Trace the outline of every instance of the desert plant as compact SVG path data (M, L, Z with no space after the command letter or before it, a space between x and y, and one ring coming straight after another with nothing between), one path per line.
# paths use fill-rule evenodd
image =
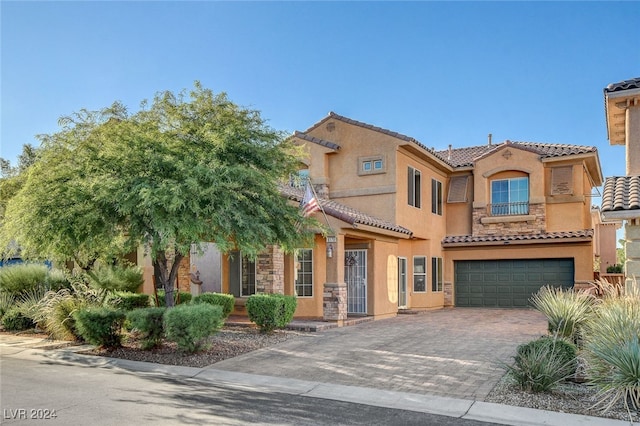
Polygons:
M7 311L2 318L2 324L5 330L12 331L21 331L30 329L36 327L34 321L26 315L20 307L14 306Z
M18 296L26 292L45 286L48 270L47 266L42 264L30 264L24 263L0 268L0 291L6 292Z
M36 322L53 338L63 340L79 340L81 337L75 326L75 319L72 315L78 310L89 307L97 307L102 306L107 295L107 291L93 288L86 284L82 276L74 275L71 280L71 289L62 289L56 292L52 291L47 292L39 302L35 318Z
M93 269L88 275L90 284L96 288L112 291L136 292L144 281L142 269L136 266L104 265L100 265Z
M562 337L575 341L580 327L584 324L592 310L595 300L593 296L583 291L576 291L548 286L542 288L530 298L534 307L546 316L548 321L548 329L551 334L557 334Z
M222 307L223 311L223 318L226 319L234 309L235 300L234 296L230 294L212 293L207 292L201 294L197 296L192 299L192 303L207 303L213 305L218 305Z
M523 390L534 392L547 392L553 389L557 384L571 376L575 371L576 365L575 348L569 343L561 339L545 337L519 346L515 357L513 365L503 364L510 379Z
M107 348L113 348L121 345L122 336L121 329L126 316L125 312L117 309L102 307L90 307L74 311L73 316L76 322L75 326L82 338L89 343Z
M191 353L208 348L208 338L219 330L223 326L222 311L222 307L202 303L198 304L179 305L166 311L164 318L165 337L169 340L175 342L181 350Z
M297 299L293 296L274 294L257 294L249 297L246 304L247 313L250 321L254 322L262 332L270 332L277 328L284 328L292 320L297 304Z
M136 309L150 307L149 301L150 302L148 294L125 292L116 292L107 296L107 303L112 306L126 311L130 311Z
M618 298L611 297L605 299L597 307L592 318L585 324L584 335L584 349L585 357L588 361L587 376L590 383L597 386L600 390L597 406L606 411L622 399L627 405L631 404L636 409L640 409L640 339L638 333L640 329L640 297L632 296L623 296Z
M192 295L188 292L184 292L180 291L180 292L174 291L174 305L185 304L190 303L192 299ZM157 290L157 301L155 295L151 295L151 305L159 307L165 307L166 305L165 294L164 290Z
M69 280L69 277L65 271L55 268L51 268L48 272L46 279L46 286L47 290L53 291L57 291L66 288L71 288L71 284Z
M1 291L0 292L0 320L8 310L12 307L15 302L15 297L12 293Z
M127 320L132 328L142 333L141 339L142 343L142 348L146 350L158 346L162 339L164 331L163 328L163 318L166 308L156 307L146 307L148 308L137 309L127 312Z
M39 317L39 305L45 294L44 288L40 287L35 288L23 293L16 299L15 304L21 311L25 316L29 318L33 321L35 325L38 325Z

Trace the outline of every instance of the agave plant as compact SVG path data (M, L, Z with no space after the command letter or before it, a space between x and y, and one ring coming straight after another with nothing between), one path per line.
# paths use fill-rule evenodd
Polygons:
M566 290L559 288L549 286L545 286L532 296L531 301L534 307L546 316L548 321L548 329L550 333L571 340L575 341L579 329L587 320L594 307L595 301L594 297L584 291L574 291L571 289Z
M606 411L619 401L623 400L627 407L631 406L636 409L640 409L640 297L631 295L617 298L607 298L597 307L592 318L584 325L585 355L588 361L587 373L591 384L598 386L600 390L599 400L596 405Z

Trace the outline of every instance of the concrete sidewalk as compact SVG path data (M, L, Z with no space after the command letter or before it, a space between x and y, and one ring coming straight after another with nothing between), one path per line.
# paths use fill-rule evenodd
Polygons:
M423 394L376 389L367 387L326 383L282 377L277 377L220 370L212 366L205 368L180 367L78 354L87 348L82 346L72 346L56 348L56 342L50 342L45 339L20 336L0 335L0 356L21 358L46 363L69 363L87 365L96 368L104 368L125 370L132 374L152 374L170 377L180 377L205 383L225 384L230 387L249 390L274 392L316 398L356 403L366 405L442 415L458 418L509 425L524 425L576 426L581 425L606 426L617 426L630 425L626 422L596 417L577 415L495 404L478 401Z

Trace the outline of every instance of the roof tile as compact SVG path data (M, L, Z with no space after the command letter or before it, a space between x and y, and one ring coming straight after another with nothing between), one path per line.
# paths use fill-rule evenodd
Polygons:
M606 178L604 186L601 211L610 211L631 210L640 209L640 176L634 176L610 177Z
M587 230L530 234L500 235L477 235L447 236L442 241L442 245L457 244L492 243L496 243L501 242L506 243L514 241L551 240L564 240L589 238L593 238L593 230L589 229Z
M622 81L617 83L612 83L607 86L604 90L605 93L609 93L626 90L640 88L640 76L639 78L635 78L627 80Z

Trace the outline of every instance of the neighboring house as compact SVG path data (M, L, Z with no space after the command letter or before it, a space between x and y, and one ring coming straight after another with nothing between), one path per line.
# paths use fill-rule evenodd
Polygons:
M608 138L611 145L624 145L626 154L626 176L608 177L605 182L601 209L603 220L625 220L625 249L627 257L625 264L625 274L627 278L627 284L632 283L636 277L640 277L640 77L616 83L610 84L604 89L605 110Z
M617 231L622 227L622 221L603 221L602 217L602 213L599 207L592 206L591 210L594 230L594 271L598 271L601 277L606 274L608 268L618 265L617 252Z

